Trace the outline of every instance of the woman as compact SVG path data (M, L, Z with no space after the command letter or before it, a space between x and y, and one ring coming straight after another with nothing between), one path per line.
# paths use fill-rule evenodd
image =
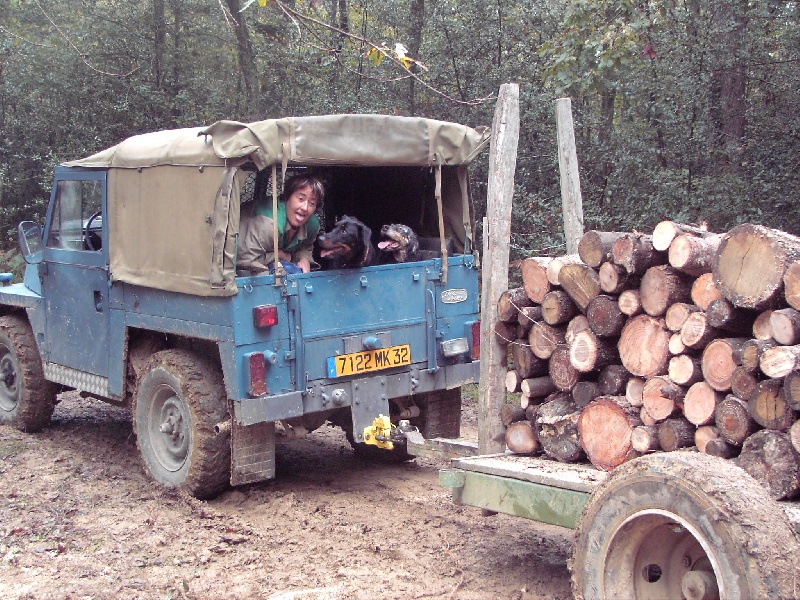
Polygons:
M312 254L314 241L320 229L319 217L314 212L322 205L324 198L324 186L319 179L311 175L302 174L294 176L286 180L282 199L279 203L277 214L279 258L286 271L307 273L314 267L320 267L313 260ZM242 220L238 251L237 267L249 270L253 276L274 271L274 224L271 203L258 203L254 208L253 214Z

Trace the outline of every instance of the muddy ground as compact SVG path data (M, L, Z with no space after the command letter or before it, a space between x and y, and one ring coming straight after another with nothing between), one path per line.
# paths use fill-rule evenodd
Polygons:
M376 465L355 457L341 430L326 426L302 440L278 444L276 480L230 489L213 501L201 502L150 481L142 469L128 411L66 393L56 410L51 428L31 435L0 425L0 599L352 599L487 599L571 598L567 560L572 539L571 531L503 515L483 517L478 509L456 506L438 482L438 470L447 463L424 459L397 465ZM462 420L464 436L476 439L476 403L466 397Z

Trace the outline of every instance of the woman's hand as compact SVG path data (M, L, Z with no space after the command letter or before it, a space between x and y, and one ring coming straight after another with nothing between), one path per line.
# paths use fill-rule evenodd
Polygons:
M297 262L296 264L300 267L303 273L307 273L311 271L311 266L310 262L308 258L300 258Z

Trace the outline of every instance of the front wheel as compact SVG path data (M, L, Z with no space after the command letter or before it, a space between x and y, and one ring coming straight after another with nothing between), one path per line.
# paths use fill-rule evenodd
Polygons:
M0 422L8 423L23 431L36 432L49 425L56 403L56 386L44 378L42 361L38 352L33 332L28 322L24 319L15 315L0 316Z
M197 498L210 498L220 493L228 484L230 477L230 438L229 434L215 432L215 426L228 418L227 400L221 373L217 367L188 351L175 349L156 352L145 366L134 399L134 426L140 451L146 467L152 477L163 484L182 488Z
M796 554L798 545L787 517L761 486L741 469L728 461L697 453L673 452L638 458L617 468L607 483L592 495L585 507L578 525L571 564L573 591L577 598L741 598L794 598L792 557Z

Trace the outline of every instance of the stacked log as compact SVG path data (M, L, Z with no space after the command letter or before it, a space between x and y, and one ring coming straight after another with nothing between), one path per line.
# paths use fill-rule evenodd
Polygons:
M651 233L589 231L579 242L577 255L527 259L519 264L524 286L509 290L500 300L494 330L500 341L509 344L514 363L507 380L507 391L520 393L521 402L507 428L508 449L522 453L542 453L562 462L588 461L606 471L640 454L689 448L736 462L764 484L774 498L800 497L800 238L758 225L743 224L722 235L705 229L664 220Z

